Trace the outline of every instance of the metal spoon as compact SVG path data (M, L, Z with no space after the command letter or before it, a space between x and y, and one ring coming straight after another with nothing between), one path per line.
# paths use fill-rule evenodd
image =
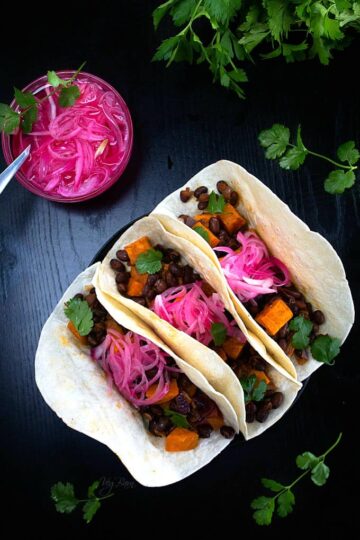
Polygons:
M10 181L20 168L24 162L28 157L30 153L31 145L30 145L6 168L0 175L0 194L2 193Z

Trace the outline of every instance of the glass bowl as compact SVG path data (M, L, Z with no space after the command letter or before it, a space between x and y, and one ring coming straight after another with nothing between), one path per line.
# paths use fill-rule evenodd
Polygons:
M47 199L59 202L70 203L85 201L96 197L104 192L117 182L123 173L127 165L131 155L133 144L133 126L131 116L128 108L124 100L118 92L108 83L102 79L94 75L82 71L77 77L77 81L85 80L96 83L105 91L110 91L113 93L123 109L129 132L128 144L122 157L114 171L110 175L109 179L105 183L98 187L92 192L77 196L67 197L57 194L50 194L42 190L27 179L25 175L20 169L16 175L17 180L27 189L33 193ZM2 148L5 160L8 165L18 156L13 156L12 147L12 135L8 135L2 132ZM30 92L35 95L43 90L48 85L47 76L42 76L32 82L23 89L24 92ZM56 72L60 78L68 79L76 72L73 70L64 70ZM14 99L11 104L12 108L16 109L16 104Z

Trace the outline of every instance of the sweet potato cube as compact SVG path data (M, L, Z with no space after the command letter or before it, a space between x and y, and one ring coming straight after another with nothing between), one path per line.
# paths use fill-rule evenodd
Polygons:
M203 230L207 233L209 243L212 248L216 247L219 243L220 241L210 230L210 229L201 223L199 222L197 222L193 227L193 229L201 228Z
M127 289L127 293L130 297L135 296L141 296L143 290L148 278L148 274L140 274L136 269L136 267L131 267L130 273L130 277Z
M194 218L196 222L200 222L207 227L209 227L209 222L212 217L214 217L214 214L208 213L201 213L203 214L198 214L194 216Z
M256 317L256 321L264 327L268 334L272 336L276 334L293 316L293 312L282 299L278 298L266 306Z
M179 390L178 385L176 379L171 379L168 392L160 400L156 402L158 404L162 404L167 402L174 398L179 394ZM155 393L157 388L157 384L155 383L151 386L150 386L146 392L146 396L147 398L151 398L154 394Z
M177 427L166 437L165 446L165 450L169 452L173 452L186 451L191 450L197 447L199 440L199 436L196 432L183 428Z
M87 345L88 343L88 341L87 336L81 336L78 331L74 325L72 321L69 321L67 325L67 327L69 330L79 342L83 345Z
M223 344L222 347L228 357L233 360L236 360L240 354L245 344L241 342L238 338L234 337L228 337Z
M147 251L152 248L152 246L148 238L148 237L145 236L140 238L126 246L125 245L125 249L128 255L130 260L130 264L133 265L135 264L137 259L140 254Z
M124 331L122 327L113 319L109 319L105 321L106 328L107 330L111 329L116 331L121 334L124 334Z
M210 424L214 430L219 430L224 424L224 420L221 411L216 407L214 411L208 416L205 418L205 422Z
M263 371L252 369L249 373L249 375L255 375L258 381L263 380L264 380L267 385L269 385L271 381L264 371Z
M219 216L221 220L223 225L228 233L231 234L240 229L246 222L246 221L234 207L229 203L225 204L223 212Z

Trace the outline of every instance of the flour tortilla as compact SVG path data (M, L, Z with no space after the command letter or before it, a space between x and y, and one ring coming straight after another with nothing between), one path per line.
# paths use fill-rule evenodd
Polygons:
M155 217L147 217L139 220L120 237L106 256L98 272L98 285L102 292L114 299L114 318L117 319L116 312L116 304L126 307L151 327L171 349L188 363L201 372L215 389L227 397L234 408L239 422L240 429L246 439L258 435L270 426L284 414L294 400L301 385L282 367L268 354L262 342L254 335L249 332L234 307L223 279L203 252L187 240L167 232ZM272 374L277 382L282 381L286 395L283 405L271 414L266 422L259 424L246 424L244 395L240 382L231 369L215 352L186 334L176 329L149 309L122 295L117 291L114 272L110 266L110 260L115 257L116 251L143 236L147 236L153 245L161 244L165 247L174 249L182 255L182 263L188 263L218 292L226 308L232 315L249 342L273 369Z
M78 276L67 290L45 324L41 334L35 361L35 375L37 385L46 402L67 425L107 445L120 459L136 480L145 486L164 486L178 481L188 476L207 464L229 444L230 440L214 432L209 439L200 439L200 443L195 450L174 453L166 452L164 448L164 438L151 435L144 426L140 414L115 390L109 389L104 372L90 357L89 348L80 345L67 328L68 319L63 315L64 303L77 293L82 292L92 281L99 263L87 269ZM103 305L116 319L119 324L149 339L174 358L175 362L194 384L216 402L224 416L225 423L238 431L238 424L236 415L228 400L224 396L213 389L204 376L177 356L142 322L124 308L113 310L113 301L97 290L98 299Z
M181 203L180 192L185 186L193 190L200 186L207 186L210 191L217 191L216 185L219 180L225 180L240 196L238 210L257 231L272 254L280 259L289 269L293 282L312 304L314 308L324 312L327 321L321 327L321 332L339 338L342 344L347 336L354 322L354 306L349 286L341 260L329 242L319 234L314 232L289 209L270 189L240 166L232 162L223 160L209 166L198 173L182 187L169 195L155 208L153 212L169 232L187 239L191 243L203 251L226 283L220 264L214 252L206 241L177 218L182 214L194 215L198 213L197 202L194 197L188 203ZM304 365L293 364L284 352L278 345L253 318L228 286L228 290L237 311L251 332L255 334L265 345L271 355L294 377L295 366L299 380L303 380L322 365L311 357Z

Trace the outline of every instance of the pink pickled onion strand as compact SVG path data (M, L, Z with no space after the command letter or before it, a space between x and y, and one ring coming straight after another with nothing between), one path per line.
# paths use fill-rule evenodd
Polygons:
M228 253L220 261L221 266L228 283L231 288L241 301L245 302L260 295L274 293L276 292L278 287L285 286L290 284L290 275L286 266L278 259L269 255L267 248L260 238L253 231L246 231L245 233L239 232L237 235L237 240L241 245L240 251L235 251L228 247L224 247L218 246L213 250Z
M149 340L129 331L124 335L113 329L109 329L104 341L91 351L92 360L97 361L106 374L110 385L114 385L121 394L132 404L137 407L150 405L156 403L166 395L169 389L170 377L170 372L181 371L176 367L167 366L167 355L157 346ZM156 391L151 398L146 398L146 392L153 383L157 385ZM148 380L148 371L156 369L155 375Z
M54 94L40 104L38 117L30 134L24 135L20 129L13 139L13 151L15 156L21 153L28 144L32 145L31 155L21 169L31 183L42 190L65 197L85 195L97 189L108 181L121 162L129 142L129 130L124 111L112 92L106 91L97 84L84 80L76 83L80 90L80 97L72 107L61 108L58 103L58 94ZM106 140L102 153L96 154L98 147ZM49 97L49 91L46 87L45 92Z
M201 282L191 283L170 288L163 293L156 296L154 301L153 310L159 317L168 322L177 329L193 337L198 341L208 346L213 340L211 332L212 323L222 323L226 327L227 335L236 337L243 343L247 340L237 325L235 320L229 321L226 316L224 305L217 292L208 297L201 288Z

